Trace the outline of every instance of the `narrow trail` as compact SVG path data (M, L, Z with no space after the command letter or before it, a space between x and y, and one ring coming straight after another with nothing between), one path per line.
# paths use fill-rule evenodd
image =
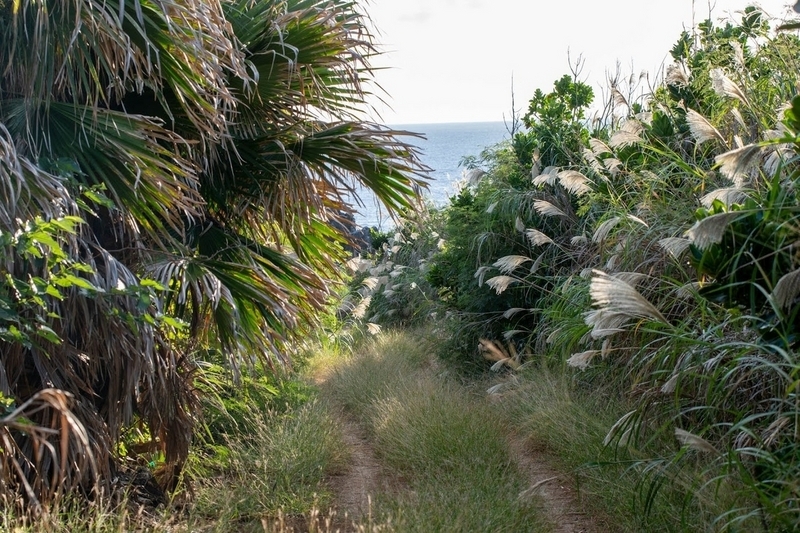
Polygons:
M571 476L554 468L548 461L542 459L540 454L532 448L524 437L512 433L508 438L508 443L511 454L521 472L529 478L529 488L519 496L523 497L537 495L544 503L543 510L554 527L552 533L604 533L607 529L599 526L593 518L581 511L576 491L572 487Z
M339 412L337 416L342 432L344 443L348 448L350 456L350 463L344 472L330 479L331 487L335 495L334 504L338 516L349 522L367 516L371 511L371 503L375 495L388 489L388 481L383 474L380 464L377 460L371 443L365 431L348 414Z

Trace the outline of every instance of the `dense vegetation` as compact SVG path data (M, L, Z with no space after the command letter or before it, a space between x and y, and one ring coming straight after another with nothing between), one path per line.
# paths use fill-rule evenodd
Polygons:
M603 394L606 404L629 406L606 429L605 446L615 457L582 457L586 461L627 464L637 475L638 491L631 497L640 516L656 511L665 495L679 489L687 495L670 529L702 522L707 529L793 531L800 527L800 440L797 349L800 330L800 266L797 253L800 134L800 40L790 27L775 29L760 10L749 7L738 21L717 25L708 20L691 33L684 32L670 52L673 60L663 76L610 79L608 102L592 116L593 90L580 79L579 68L556 82L551 92L537 91L507 142L487 150L482 159L466 162L480 170L444 211L413 217L392 236L374 262L360 267L355 296L348 303L358 315L377 325L420 323L435 314L452 333L439 352L468 371L484 368L518 370L521 366L565 373L576 396ZM524 378L507 384L526 390ZM717 504L706 506L708 494Z
M360 6L348 1L76 1L0 2L0 302L0 394L5 408L0 423L0 505L37 514L66 495L82 494L96 501L127 490L130 465L156 471L139 484L150 486L157 502L177 484L195 434L201 400L226 395L225 383L259 360L262 369L284 363L287 343L309 329L326 303L349 239L346 221L354 209L344 198L360 185L372 191L392 210L409 207L422 180L414 154L399 133L362 119L375 50ZM219 420L211 418L209 429L222 432Z

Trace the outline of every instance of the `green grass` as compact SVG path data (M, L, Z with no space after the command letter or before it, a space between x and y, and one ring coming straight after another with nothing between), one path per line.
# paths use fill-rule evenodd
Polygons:
M631 408L614 391L596 387L590 389L576 382L574 370L537 367L521 374L503 390L498 411L506 414L509 423L564 471L573 472L578 482L581 503L602 521L612 524L611 530L625 532L680 532L721 531L721 526L713 519L736 504L731 486L710 484L702 457L696 456L679 470L668 467L667 462L646 462L673 453L678 445L676 440L649 442L645 448L604 446L610 427ZM730 531L760 531L760 525L753 521L749 521ZM660 488L657 497L648 503L648 491L656 487Z
M288 515L301 515L316 507L324 509L330 505L331 495L325 485L326 477L338 471L347 461L347 452L343 447L339 431L323 403L315 400L282 415L252 411L254 432L248 435L239 435L227 445L227 464L220 476L197 480L196 497L193 512L200 520L213 519L257 521L266 516L277 516L279 511Z
M377 456L388 470L400 480L401 486L391 494L380 494L376 500L377 514L382 521L390 521L394 531L492 531L546 531L549 527L539 511L541 501L518 497L527 487L508 450L504 428L497 415L481 400L453 381L448 372L432 362L430 344L419 331L387 333L340 368L326 384L327 391L362 422L374 439Z

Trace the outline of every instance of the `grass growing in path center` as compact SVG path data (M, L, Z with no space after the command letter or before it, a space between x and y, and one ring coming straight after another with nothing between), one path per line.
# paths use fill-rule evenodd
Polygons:
M377 509L382 521L390 522L394 531L492 531L547 531L549 526L538 511L541 503L531 496L520 496L528 487L509 453L502 424L488 406L459 385L432 361L429 343L416 332L395 332L384 334L339 368L324 386L325 390L361 422L374 439L377 455L388 471L399 479L401 485L394 493L376 496Z

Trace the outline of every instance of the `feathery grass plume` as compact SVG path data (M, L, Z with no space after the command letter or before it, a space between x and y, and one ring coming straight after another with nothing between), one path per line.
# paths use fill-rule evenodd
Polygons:
M367 330L370 335L376 336L380 334L382 329L380 325L372 322L368 322L366 326L367 326Z
M523 264L533 260L527 256L517 255L510 255L499 258L493 265L505 274L511 273Z
M548 236L544 233L536 229L530 228L525 231L526 236L533 246L541 246L547 244L552 244L554 241Z
M747 130L748 126L738 108L732 107L730 113L733 117L735 121L743 130Z
M516 278L510 276L504 275L499 275L486 280L486 284L494 290L495 290L498 295L503 293L511 284L519 282L520 280Z
M553 166L549 166L544 169L540 175L533 179L532 183L536 186L549 185L551 186L554 185L558 176L558 167Z
M558 173L558 177L559 181L564 188L571 193L577 196L581 196L591 191L590 185L592 182L586 176L579 172L574 170L566 170Z
M623 218L619 216L615 216L606 220L599 225L595 231L592 237L592 241L599 244L605 241L609 234L619 223Z
M522 217L516 217L515 222L515 229L520 232L524 232L526 228L524 223L521 218Z
M578 235L580 236L576 236L572 237L571 241L570 241L573 246L583 246L587 244L588 244L589 240L585 235Z
M679 259L689 248L692 242L690 239L679 237L668 237L659 240L658 245L664 250L677 259Z
M367 310L371 304L372 296L370 295L363 298L359 303L352 311L352 316L357 319L364 319Z
M632 410L618 419L609 430L603 442L603 446L607 446L612 442L618 439L620 432L626 433L630 430L628 426L632 418L637 414L638 410Z
M567 359L567 365L571 367L577 368L581 370L585 370L589 365L594 357L601 353L597 350L590 350L574 354Z
M613 157L603 159L603 163L605 167L612 177L618 175L619 171L622 164L621 160Z
M482 266L477 269L474 276L478 281L478 286L480 287L484 284L485 274L492 268L489 266Z
M687 109L686 116L686 120L692 135L695 139L698 145L708 141L717 140L727 147L727 143L722 135L703 115L692 109Z
M623 123L619 130L613 133L609 141L609 145L613 148L621 148L642 142L643 125L637 120L633 119L629 119Z
M648 277L647 275L642 273L636 272L617 272L612 275L616 278L626 283L635 288L642 280Z
M697 451L718 455L719 453L715 447L710 442L705 439L687 431L676 427L675 432L675 436L681 444Z
M604 167L595 154L591 150L587 148L582 148L582 154L584 161L586 161L594 172L603 179L606 180L608 179L604 176Z
M727 96L738 100L749 107L750 103L739 86L728 77L722 69L717 68L710 71L710 75L714 91L720 96Z
M660 389L660 392L664 394L672 394L675 390L680 374L674 374L664 383Z
M540 175L541 171L541 158L538 146L534 151L532 155L531 180L533 180Z
M548 216L556 216L560 217L569 218L567 214L557 207L551 203L545 200L536 200L534 203L534 208L539 215Z
M612 99L615 105L622 107L629 111L630 106L626 98L616 86L611 86L611 93Z
M509 319L513 317L518 314L518 313L527 311L527 309L525 308L511 308L509 309L502 314L505 319Z
M542 252L532 264L529 271L530 274L535 274L538 270L542 263L546 254L546 252Z
M589 145L592 152L598 157L604 154L613 154L612 150L606 143L599 139L595 138L591 138L589 141Z
M750 144L729 151L719 155L715 159L716 164L719 165L719 171L727 178L732 181L737 188L741 188L745 186L748 179L748 172L755 160L761 153L762 148L755 144Z
M701 283L696 281L694 282L690 282L683 285L674 290L675 296L680 299L689 299L693 298L697 296L701 287Z
M372 291L376 290L380 283L378 277L367 277L362 281L362 285L368 289Z
M707 248L712 245L720 242L728 225L742 213L735 212L726 212L712 215L696 222L686 233L687 238L691 240L693 244L702 250Z
M474 187L478 185L482 179L487 173L481 169L475 168L465 172L464 179L470 187Z
M778 281L773 289L771 296L776 306L782 310L788 310L792 304L800 294L800 269L797 269L782 276Z
M700 201L704 207L710 208L715 200L719 200L728 208L734 204L742 204L747 198L747 192L742 189L733 187L735 188L720 188L710 192L702 197Z
M487 207L486 212L488 214L494 213L493 212L499 204L499 202L493 202Z
M678 63L675 63L667 67L665 78L665 82L669 85L680 87L684 87L688 86L690 82L691 72L689 68L682 62Z
M659 310L637 292L635 288L623 280L598 270L594 270L590 286L590 293L593 303L598 309L591 311L585 315L585 324L592 326L592 335L595 339L608 335L608 330L617 330L629 320L633 318L654 320L668 325L669 323Z

